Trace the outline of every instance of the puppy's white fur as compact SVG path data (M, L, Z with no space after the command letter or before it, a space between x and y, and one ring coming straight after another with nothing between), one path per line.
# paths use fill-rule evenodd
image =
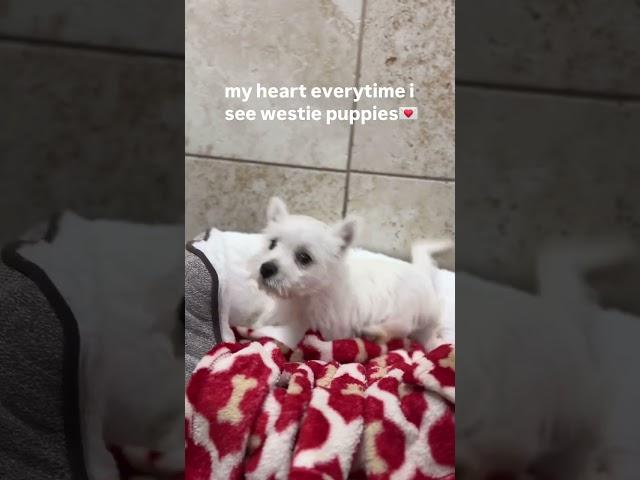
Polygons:
M612 265L634 254L634 246L625 240L612 239L605 241L579 241L550 243L542 250L538 260L538 277L541 296L536 299L519 292L489 287L458 273L456 289L463 300L457 320L467 340L461 348L465 353L464 380L458 388L458 402L456 456L458 477L466 479L509 478L526 480L545 479L601 479L611 462L608 442L611 389L597 352L601 351L596 325L601 318L597 313L584 277L589 270Z
M433 278L434 267L431 252L451 247L448 243L418 243L413 248L413 263L387 258L376 258L354 255L350 248L356 235L358 220L349 217L331 226L307 216L289 214L283 201L274 196L268 206L264 246L256 261L256 272L259 285L276 300L257 322L257 326L289 324L294 322L319 331L327 340L363 335L387 338L411 336L425 344L434 341L438 334L441 306L434 287ZM277 272L267 278L259 272L264 265L276 266ZM303 264L307 256L310 262Z

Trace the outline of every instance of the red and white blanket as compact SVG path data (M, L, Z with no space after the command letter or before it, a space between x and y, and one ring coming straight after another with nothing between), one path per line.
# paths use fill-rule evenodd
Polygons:
M258 480L287 479L301 480L384 479L413 480L454 479L454 453L455 354L453 346L445 344L427 353L416 343L396 339L384 345L357 338L326 342L316 333L308 332L294 352L270 338L251 338L256 335L250 330L235 332L239 342L216 345L198 364L187 386L185 403L186 451L185 479L189 480L238 479Z

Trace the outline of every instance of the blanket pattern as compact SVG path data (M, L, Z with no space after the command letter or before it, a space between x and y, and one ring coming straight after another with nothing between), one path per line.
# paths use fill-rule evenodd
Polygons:
M358 338L325 342L318 333L309 331L294 351L272 339L259 337L250 329L236 329L237 342L216 345L198 364L187 386L185 402L186 461L185 476L187 480L243 479L252 480L345 480L417 480L454 479L454 454L455 351L452 345L444 344L428 352L417 344L406 340L395 340L382 344Z

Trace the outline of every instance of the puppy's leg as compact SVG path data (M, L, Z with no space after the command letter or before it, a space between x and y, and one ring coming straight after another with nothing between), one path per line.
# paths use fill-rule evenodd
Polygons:
M119 471L115 460L109 449L105 430L113 384L113 373L104 340L96 324L85 324L85 330L82 338L78 372L80 417L84 458L89 480L111 480L119 478Z
M104 435L104 424L106 413L107 390L104 386L105 373L103 363L91 354L89 361L93 368L84 370L85 376L80 380L84 382L83 404L81 405L83 421L83 441L85 452L85 459L90 480L112 480L120 477L115 460L107 447ZM88 379L90 370L92 377Z
M442 333L442 329L440 325L434 325L432 326L428 326L418 330L411 334L411 337L416 341L425 347L428 352L443 344L444 342Z
M279 326L288 324L295 318L290 308L285 305L274 303L260 313L258 317L251 327L255 329L266 326Z
M108 450L100 432L94 431L88 432L85 444L86 451L85 455L86 459L88 474L90 480L111 480L119 478L119 472L115 461L112 455Z
M176 417L171 430L165 437L162 442L160 448L164 453L157 466L161 472L171 472L176 474L180 472L184 471L185 462L184 449L184 420L182 415Z
M402 322L395 319L390 320L386 320L380 323L364 326L361 331L361 334L365 337L380 343L385 343L392 339L397 338L405 339L409 335L410 331L406 326L407 322Z
M363 327L360 333L360 336L372 341L379 343L386 343L389 339L387 332L382 325L371 325Z
M379 343L385 343L392 339L398 338L403 339L409 337L422 345L429 351L439 346L444 342L440 325L435 323L423 327L415 331L411 332L407 327L405 322L400 322L391 320L378 324L366 326L361 331L362 335Z
M253 323L252 322L251 328L257 329L266 326L275 326L283 324L283 318L274 314L274 311L266 311L261 313Z

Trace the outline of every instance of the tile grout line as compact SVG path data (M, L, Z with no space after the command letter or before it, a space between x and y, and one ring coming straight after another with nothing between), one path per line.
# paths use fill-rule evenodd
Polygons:
M221 156L215 156L203 154L185 152L185 156L201 159L218 160L237 163L262 166L285 167L318 172L341 173L346 173L346 170L328 167L319 167L304 165L295 165L280 163L237 158Z
M455 183L455 178L445 177L428 176L424 175L422 176L396 173L388 172L378 172L362 170L356 170L351 170L351 173L363 175L381 176L386 177L407 179L429 181L434 181L446 183Z
M519 93L525 95L535 95L567 98L619 103L622 102L627 102L631 103L640 102L640 95L608 93L606 92L563 88L541 87L530 85L515 85L456 79L456 87L471 88L480 90L493 91L500 93Z
M194 153L185 152L185 156L197 159L226 161L227 162L260 166L268 166L295 169L318 172L346 174L346 170L327 167L318 167L303 165L298 165L268 162L220 156L216 156ZM365 175L399 178L429 181L436 181L446 183L455 183L455 178L445 177L412 175L389 172L381 172L352 169L350 173Z
M88 53L115 55L126 57L142 57L152 59L175 61L184 62L184 54L151 50L140 48L102 45L60 40L45 39L33 37L25 37L2 34L0 34L0 45L5 44L13 44L26 47L38 47Z
M353 143L356 125L354 123L350 128L348 144L347 159L345 185L342 213L342 217L346 217L347 213L349 196L350 180L352 157ZM366 4L367 0L362 0L361 17L359 28L358 46L357 51L355 78L355 86L359 87L360 81L364 35L364 30L366 18ZM356 110L358 106L354 96L352 103L352 110Z

